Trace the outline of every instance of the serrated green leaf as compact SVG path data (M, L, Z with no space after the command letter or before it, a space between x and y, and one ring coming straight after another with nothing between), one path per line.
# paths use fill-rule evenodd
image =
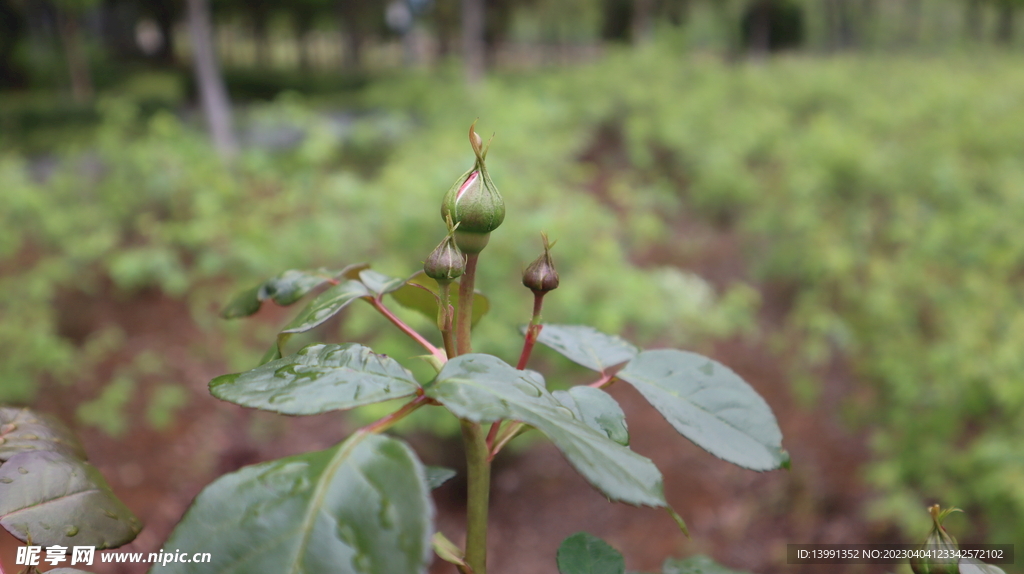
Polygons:
M399 288L405 283L404 279L391 277L369 269L366 269L359 272L359 280L367 287L369 291L378 296L389 293Z
M616 376L634 386L666 419L678 432L711 454L745 468L761 471L780 468L789 458L781 445L782 435L772 410L759 394L730 369L712 359L693 353L670 349L643 351L625 366Z
M317 414L334 410L343 410L374 403L414 395L420 387L411 372L389 357L373 353L369 348L355 343L340 344L311 344L295 354L267 363L247 372L220 376L209 382L210 391L215 397L243 406L292 415Z
M30 536L33 544L71 546L78 545L95 546L100 549L117 547L132 541L141 529L141 524L128 508L115 496L99 471L83 460L69 456L63 452L47 450L30 450L14 454L0 466L0 524L21 541L26 541Z
M452 478L457 474L455 470L449 468L437 466L425 466L426 480L429 487L432 490L437 488Z
M280 332L284 334L291 334L309 331L331 318L353 301L361 297L369 296L371 294L362 283L355 281L349 281L333 286L322 293L309 303L307 307Z
M557 390L551 393L560 403L570 409L579 419L592 428L603 433L609 438L620 444L629 445L629 436L624 413L614 398L603 390L587 386L575 386L566 391Z
M440 402L458 417L476 422L491 422L504 419L518 420L536 428L548 436L576 469L594 486L609 498L637 505L665 506L661 474L650 460L613 441L579 420L547 391L540 375L531 371L519 371L493 356L481 354L466 354L448 361L433 383L426 388L426 394Z
M39 451L51 451L60 453L72 458L85 460L86 454L77 438L65 425L53 417L26 409L6 407L0 407L0 464L20 452Z
M421 574L430 564L433 508L421 463L405 443L387 436L359 434L332 448L250 466L217 479L201 492L163 547L180 549L185 553L209 552L213 560L208 563L172 563L153 566L150 574Z
M435 280L426 276L423 271L419 271L398 288L389 294L402 306L419 312L433 321L437 319L440 302L439 287ZM490 306L489 299L477 290L473 300L473 310L471 324L476 325L479 321L489 310ZM450 302L457 310L459 299L458 293L459 285L458 281L453 281L450 287Z
M668 559L663 563L662 570L662 574L750 574L749 572L733 570L725 567L717 563L709 557L702 555L696 555L682 560L676 559Z
M625 570L625 562L622 554L601 539L585 532L579 532L568 537L561 544L557 552L557 565L560 574L623 574Z
M605 334L589 326L544 324L536 341L556 351L577 364L602 373L609 368L630 360L638 354L639 350L632 344L617 336ZM525 326L520 330L525 333Z

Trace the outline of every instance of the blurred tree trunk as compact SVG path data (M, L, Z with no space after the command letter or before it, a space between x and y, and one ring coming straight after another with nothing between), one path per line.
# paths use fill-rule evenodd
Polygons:
M771 45L771 16L772 6L770 0L759 0L749 7L749 11L747 16L749 19L749 36L748 40L751 54L756 57L764 57L769 53Z
M856 45L856 39L850 2L846 0L824 0L825 16L829 32L828 37L828 44L831 49L841 50L851 48Z
M601 39L608 42L624 42L628 41L633 30L634 11L636 7L632 0L602 0L602 26ZM715 2L714 6L725 9L725 2Z
M634 0L632 26L632 40L634 45L640 45L648 43L653 40L655 27L654 0Z
M485 41L486 23L486 16L484 0L461 0L462 47L463 55L464 74L468 85L476 85L483 77L486 70L486 45Z
M1015 12L1016 6L1014 0L999 0L998 5L998 14L996 32L995 38L997 43L1004 44L1012 44L1015 34Z
M249 3L249 10L251 17L251 21L255 52L255 58L257 66L262 69L266 69L270 64L270 44L268 32L269 8L265 3L261 1Z
M922 16L922 0L906 0L905 11L905 26L903 36L903 43L910 46L917 45L920 41L920 35Z
M969 40L976 42L980 42L983 35L982 8L982 0L966 0L964 17L965 35Z
M58 6L56 11L58 32L64 50L69 72L72 96L76 102L85 102L93 97L93 88L85 46L81 36L80 27L77 14L70 13L65 7Z
M310 52L309 43L307 40L309 34L312 29L315 15L312 10L305 9L302 5L296 7L293 13L293 24L300 70L304 72L309 72L312 68L312 60Z
M8 0L0 0L0 87L15 87L23 84L26 79L24 72L15 61L14 56L17 48L23 36L23 31L27 26L25 17L11 5Z
M349 69L361 69L363 62L363 46L365 38L365 32L363 28L363 19L364 2L355 0L340 0L337 5L342 29L344 36L344 66Z
M166 66L174 66L177 62L174 35L174 25L179 13L175 2L168 0L149 0L147 3L162 37L163 41L154 57Z
M215 148L222 158L230 160L238 153L238 144L233 131L231 105L218 63L214 47L212 27L208 0L187 0L187 15L191 38L196 78L202 108Z

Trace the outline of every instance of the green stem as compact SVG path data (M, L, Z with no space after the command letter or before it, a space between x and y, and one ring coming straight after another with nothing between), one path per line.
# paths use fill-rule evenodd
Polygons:
M486 574L487 533L490 483L490 470L489 451L484 430L481 424L463 420L461 423L464 446L466 451L468 487L467 500L467 530L465 559L474 574ZM472 353L471 334L472 311L474 299L474 288L478 254L467 254L465 271L460 280L459 299L456 321L456 350L458 355Z
M466 269L460 280L459 293L459 303L457 311L456 337L457 343L457 351L459 355L472 353L471 334L472 310L475 296L474 289L476 268L479 254L466 254Z
M454 358L457 354L457 349L453 332L453 322L452 318L453 312L450 302L450 283L443 283L439 282L442 310L441 308L442 318L441 333L445 351L449 359Z
M490 468L489 455L484 432L480 424L461 420L463 439L466 451L468 484L467 507L467 528L465 560L475 574L486 574L487 534L490 481Z

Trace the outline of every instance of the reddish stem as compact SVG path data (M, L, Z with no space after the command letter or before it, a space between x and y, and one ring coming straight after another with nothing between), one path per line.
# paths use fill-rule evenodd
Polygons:
M602 373L602 377L598 380L588 385L589 386L595 388L603 388L611 384L615 377L616 372L606 372Z
M532 350L543 327L540 323L540 318L543 301L544 293L535 293L534 300L533 316L527 330L524 340L524 344L519 361L516 368L520 370L524 369L529 360Z
M432 400L425 395L420 395L396 411L358 430L357 432L376 434L382 432L418 408L423 405L428 403Z
M367 297L364 299L368 300L375 309L387 318L398 328L412 338L436 357L443 363L447 360L447 356L444 351L434 346L421 335L405 323L384 306L379 298Z

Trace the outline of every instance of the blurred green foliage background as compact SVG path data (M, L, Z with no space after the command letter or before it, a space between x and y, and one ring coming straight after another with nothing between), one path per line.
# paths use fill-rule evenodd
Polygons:
M484 81L467 90L461 67L446 58L401 63L405 33L387 28L382 6L368 1L364 60L330 72L331 56L297 68L305 48L286 41L291 14L270 2L263 35L247 28L256 8L214 2L228 87L234 98L242 152L232 163L216 155L190 102L194 88L179 52L143 55L121 66L100 35L88 41L94 95L69 101L58 53L18 42L3 65L20 73L0 97L0 402L27 403L73 384L126 348L125 331L115 319L80 320L98 300L120 305L145 292L186 302L193 323L218 344L192 351L225 360L228 370L248 369L274 337L275 320L222 324L214 315L230 293L289 268L339 267L366 260L389 275L411 275L445 232L437 212L442 194L472 162L464 131L478 116L481 134L495 133L489 168L508 205L506 224L492 237L477 283L492 299L491 315L479 326L478 350L514 359L520 343L515 327L529 319L530 294L518 284L520 272L540 251L540 231L552 236L562 282L544 310L550 322L587 323L645 344L692 346L727 337L767 338L791 373L792 391L809 410L824 402L837 365L854 381L841 389L844 423L868 436L873 456L864 474L875 493L868 517L917 528L924 500L937 498L970 510L992 543L1024 539L1024 108L1024 64L1013 29L1016 2L651 2L648 40L638 8L626 2L628 26L609 16L616 2L548 2L500 3L492 68ZM126 406L141 380L157 380L144 409L148 425L165 429L188 401L187 394L161 374L170 358L154 348L123 359L77 412L78 421L117 436L127 432ZM318 336L362 341L401 359L418 353L366 309L358 308ZM740 243L739 271L709 280L674 262L693 260L708 229ZM800 12L800 37L783 46L757 44L758 9ZM438 0L414 28L444 44L450 3ZM337 30L320 15L305 33L352 35L356 14ZM51 4L4 2L0 6L35 18ZM402 312L407 321L428 330L430 321Z

